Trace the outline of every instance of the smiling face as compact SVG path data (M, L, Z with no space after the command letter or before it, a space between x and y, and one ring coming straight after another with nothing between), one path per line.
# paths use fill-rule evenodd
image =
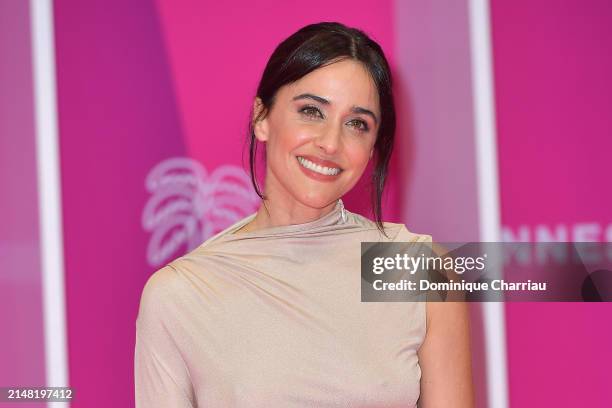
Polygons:
M276 94L272 108L265 118L254 124L255 136L266 145L267 165L265 187L265 194L272 200L290 200L311 208L322 208L331 204L348 192L360 179L372 154L380 121L380 111L378 94L375 84L364 66L357 61L346 59L317 69L293 83L281 87ZM260 107L257 98L254 105L255 117Z

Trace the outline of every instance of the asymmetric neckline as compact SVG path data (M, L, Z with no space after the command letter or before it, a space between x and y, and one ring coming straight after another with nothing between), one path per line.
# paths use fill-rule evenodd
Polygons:
M264 228L252 231L238 233L234 233L253 220L257 213L254 213L239 221L228 229L223 235L227 237L237 237L235 238L272 235L282 233L290 233L310 230L313 228L334 225L343 223L342 214L345 211L343 203L341 199L339 199L331 211L318 219L304 223L284 225Z

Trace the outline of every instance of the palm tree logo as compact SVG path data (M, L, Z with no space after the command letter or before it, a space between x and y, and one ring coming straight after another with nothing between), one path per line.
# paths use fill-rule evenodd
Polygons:
M151 169L145 180L145 188L151 195L144 207L141 220L143 229L151 233L147 249L147 261L150 266L157 267L195 248L208 238L242 218L256 211L260 199L254 191L249 177L240 167L232 165L221 165L210 174L201 163L193 159L185 157L175 157L164 160Z

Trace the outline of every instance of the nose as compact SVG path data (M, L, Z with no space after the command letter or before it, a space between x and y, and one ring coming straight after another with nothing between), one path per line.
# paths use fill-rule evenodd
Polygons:
M322 132L316 139L315 142L316 146L325 152L325 154L331 155L335 154L338 150L341 142L341 128L334 126L330 126Z

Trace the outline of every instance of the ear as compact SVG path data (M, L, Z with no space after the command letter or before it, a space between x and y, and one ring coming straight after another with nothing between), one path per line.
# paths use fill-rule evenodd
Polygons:
M374 149L371 149L369 157L371 160L374 150Z
M269 137L269 127L267 119L267 112L265 113L265 117L258 119L258 115L263 112L265 108L260 98L256 97L253 103L253 128L257 139L262 142L267 142Z

